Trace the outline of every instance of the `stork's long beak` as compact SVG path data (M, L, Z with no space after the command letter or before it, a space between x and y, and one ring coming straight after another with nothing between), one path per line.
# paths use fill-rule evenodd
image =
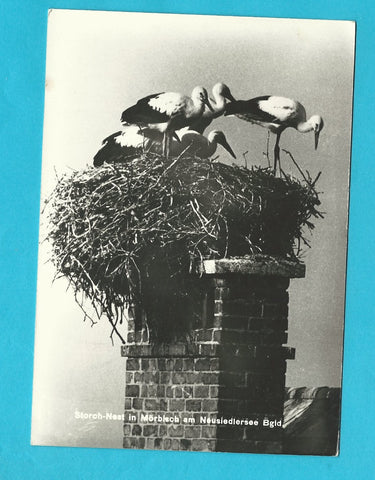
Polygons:
M219 142L231 155L234 159L236 159L236 155L234 153L232 149L228 143L225 139L224 139Z
M207 99L203 99L205 100L203 101L206 106L212 111L210 112L214 112L214 110L208 98L205 98Z
M316 131L315 134L315 150L316 150L318 146L319 140L320 131Z

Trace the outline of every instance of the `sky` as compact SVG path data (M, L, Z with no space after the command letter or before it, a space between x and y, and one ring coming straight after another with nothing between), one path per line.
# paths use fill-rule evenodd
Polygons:
M296 360L288 361L287 386L340 386L344 308L348 188L351 132L353 64L354 56L354 23L346 22L207 16L195 16L52 10L49 16L41 199L45 199L55 184L56 176L68 171L85 169L90 164L103 139L121 128L121 112L146 95L163 91L174 91L190 94L195 86L202 85L209 90L219 81L226 83L236 99L248 99L261 95L280 95L298 100L306 107L307 116L320 113L325 123L318 150L314 152L314 136L289 129L282 134L280 146L291 151L302 168L314 176L322 172L318 185L325 219L316 221L316 227L310 239L312 248L305 253L306 279L291 280L288 345L296 347ZM53 267L48 262L48 245L42 243L39 257L35 368L34 419L43 416L43 422L34 422L33 435L36 442L73 444L81 438L95 446L99 425L76 422L73 412L79 410L104 408L123 413L124 361L120 356L119 345L111 346L109 328L104 321L92 327L86 322L64 280L51 283L54 274ZM237 156L237 163L243 164L246 151L249 165L266 165L263 153L266 147L267 131L235 118L221 117L206 130L222 129ZM101 433L105 446L121 446L121 425L117 424L115 440L112 427ZM287 172L298 175L288 158L281 155L282 168ZM220 161L231 163L232 159L220 146L217 151ZM57 424L59 433L53 437Z

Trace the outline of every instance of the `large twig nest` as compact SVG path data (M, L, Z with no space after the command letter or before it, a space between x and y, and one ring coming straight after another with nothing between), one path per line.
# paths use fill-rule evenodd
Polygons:
M296 259L305 227L312 230L311 218L321 216L317 209L319 203L318 196L312 184L287 177L277 179L269 169L249 169L193 158L184 158L167 161L161 156L143 155L129 162L89 169L64 176L58 182L48 204L50 226L48 236L52 244L53 260L59 274L66 276L76 292L83 292L93 303L99 313L105 313L116 331L117 322L122 318L123 307L130 303L135 306L135 312L146 311L151 333L162 338L183 330L184 318L192 314L187 305L194 289L199 291L199 283L192 274L195 262L203 258L218 258L262 253Z

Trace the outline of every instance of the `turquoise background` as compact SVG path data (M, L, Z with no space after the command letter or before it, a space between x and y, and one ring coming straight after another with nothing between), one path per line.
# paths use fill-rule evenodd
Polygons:
M1 326L0 335L0 479L104 479L108 478L143 479L223 479L242 478L271 480L276 479L375 479L374 447L375 443L375 394L374 354L375 330L373 326L374 292L373 268L374 264L374 164L373 155L375 139L373 128L374 115L375 5L373 1L319 1L305 3L285 0L239 1L235 3L224 1L98 1L70 0L49 2L42 0L8 1L0 2L0 137L2 157L2 171L0 175L0 240L1 244L0 285ZM281 17L356 20L357 36L349 243L345 340L341 452L339 458L238 454L184 453L49 447L30 447L30 429L33 362L35 302L43 112L47 12L52 8L64 8Z

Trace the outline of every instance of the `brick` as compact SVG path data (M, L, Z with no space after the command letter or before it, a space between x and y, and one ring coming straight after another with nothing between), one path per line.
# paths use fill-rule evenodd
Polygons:
M174 396L174 389L170 386L164 387L165 389L165 396L168 398L173 398Z
M176 386L175 391L175 397L178 398L191 398L193 395L193 387L188 385L182 385L180 386Z
M199 426L186 426L185 429L185 437L188 438L201 438L201 427Z
M215 315L219 314L220 315L222 314L224 310L223 309L223 301L221 300L215 300L214 309L214 313Z
M172 383L177 384L185 384L186 382L186 374L183 372L172 372Z
M127 336L127 342L130 343L134 343L135 341L135 336L134 332L129 332Z
M202 380L203 384L207 385L218 384L219 382L219 374L217 373L213 373L213 372L211 373L203 373L202 376Z
M148 385L144 384L141 384L141 391L140 396L143 397L147 397L148 395Z
M205 398L209 396L209 386L195 386L194 389L194 397L197 398Z
M209 358L200 358L195 361L195 370L200 371L209 371L210 369L210 362Z
M159 369L158 364L158 360L156 359L151 358L147 359L143 358L141 362L142 368L145 371L150 372L154 372L154 371Z
M166 450L170 450L172 446L172 440L169 438L164 438L163 441L163 449Z
M135 334L135 342L137 343L141 343L143 339L142 332L140 331L136 331Z
M132 398L125 398L125 410L127 410L131 409L132 405Z
M158 361L158 369L159 371L163 371L166 370L166 359L164 358L159 358Z
M184 429L182 425L170 425L168 429L168 433L170 437L182 437L184 432Z
M126 368L128 371L133 370L139 370L140 368L140 360L136 358L128 358L126 364Z
M203 372L187 372L185 373L186 379L186 384L197 384L202 383Z
M172 439L171 449L174 450L179 450L180 448L180 443L178 439Z
M144 373L142 372L134 372L134 382L137 383L143 383L144 379Z
M168 384L171 383L171 372L161 372L160 375L160 383L164 384Z
M150 397L157 397L157 385L149 385L148 387L148 391L147 396Z
M146 442L145 447L147 449L154 449L155 443L154 444L155 440L156 439L148 437L150 438L146 438Z
M221 330L218 329L213 331L213 341L216 342L220 342L222 341L223 333L225 333Z
M123 433L125 436L129 436L131 433L131 425L129 424L124 424L123 429Z
M194 359L192 358L186 358L184 359L183 360L183 369L186 373L187 370L193 370L194 366Z
M176 412L174 411L180 412L184 410L185 406L185 400L183 399L172 399L170 400L169 401L169 407L172 412Z
M209 395L211 399L213 398L217 398L219 393L219 388L216 386L210 386L210 393Z
M157 449L161 449L163 444L163 439L159 438L155 438L154 443L154 448Z
M166 387L163 385L158 385L156 387L157 389L157 393L156 393L158 397L164 397L166 396L165 391L166 393Z
M158 400L154 399L145 399L144 404L144 409L148 411L154 411L159 410L160 403Z
M186 410L189 411L201 411L202 409L202 402L199 400L186 400Z
M202 344L200 345L199 346L200 354L204 356L213 356L217 355L218 344Z
M159 372L155 372L151 373L152 372L146 372L144 375L144 381L148 383L158 383L159 381Z
M170 355L175 355L175 356L179 355L182 356L186 354L186 346L183 344L173 344L175 345L170 345L168 349Z
M126 396L131 397L139 397L140 391L140 387L137 385L127 385L126 388Z
M155 436L157 435L158 425L144 425L143 430L143 435L147 437L151 436Z
M169 371L173 371L175 366L175 360L170 358L167 358L165 361L165 370Z
M223 315L221 314L216 314L213 319L213 327L217 328L221 328L223 324Z
M134 398L133 401L133 405L132 405L134 409L141 410L143 409L143 404L144 400L141 398Z
M126 375L125 380L127 384L132 383L133 381L134 376L133 372L126 372Z
M180 442L181 451L182 450L190 450L191 448L191 440L185 439L187 438L182 438Z
M163 437L167 435L167 426L162 424L162 425L159 426L159 431L158 435L161 437Z
M132 431L132 435L134 436L138 436L142 434L142 427L139 425L133 425Z
M213 337L213 334L212 329L208 328L210 329L200 329L195 332L195 337L196 341L201 342L199 341L206 342L211 342Z
M204 399L202 403L202 410L205 412L216 412L218 408L218 401L214 399L215 400L209 399Z
M183 368L183 362L181 358L176 358L178 359L174 359L174 365L173 370L176 371L181 371Z

